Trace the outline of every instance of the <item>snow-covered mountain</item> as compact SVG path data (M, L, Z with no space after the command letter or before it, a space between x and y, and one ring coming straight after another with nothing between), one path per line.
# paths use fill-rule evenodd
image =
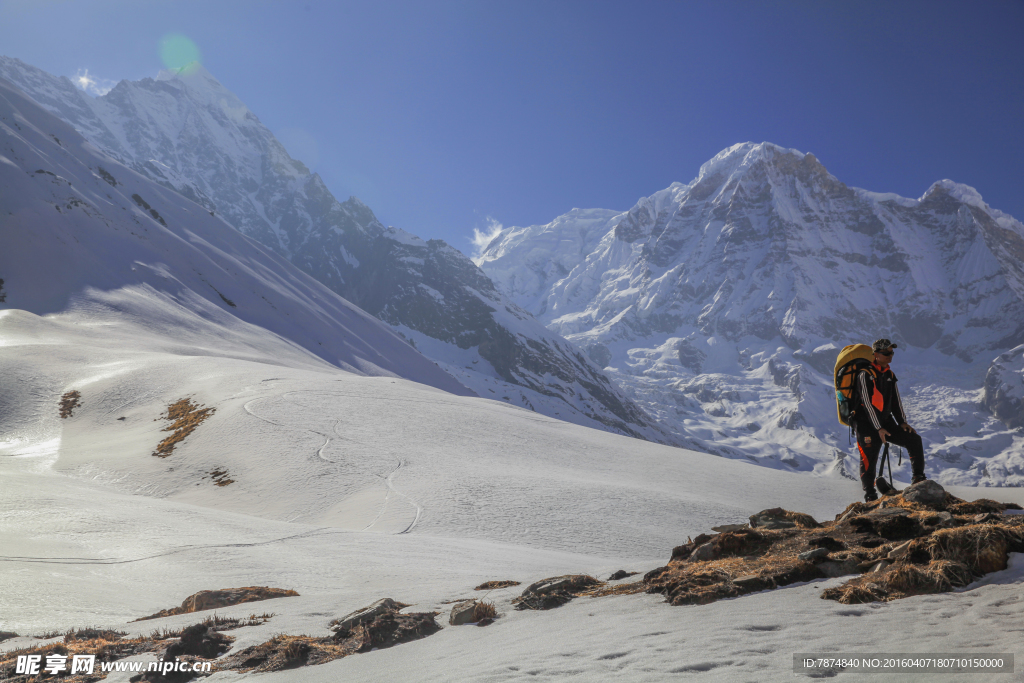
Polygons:
M70 326L85 314L90 322L80 327L85 340L102 327L129 327L171 349L196 356L212 354L211 339L218 354L241 359L272 357L310 367L336 366L360 374L406 378L461 395L473 395L386 326L196 204L148 180L99 152L72 128L49 113L9 83L0 79L0 267L4 306L23 316L57 314Z
M15 59L0 57L0 73L53 113L61 117L103 151L146 177L195 201L288 260L337 293L390 324L457 379L480 394L577 423L659 441L684 442L661 431L590 359L500 293L468 258L440 240L427 241L381 224L366 205L354 198L339 203L316 174L291 157L277 139L241 101L199 65L135 82L123 81L102 97L92 98L76 88L67 78L58 78Z
M849 439L835 418L831 374L838 348L887 336L901 345L894 362L910 413L930 448L929 471L943 482L1024 484L1024 436L1011 430L1022 418L1017 388L998 389L1018 374L1019 353L993 358L1024 342L1024 225L987 205L973 188L940 180L917 200L848 187L826 171L814 156L772 145L747 143L728 148L704 165L692 183L677 183L638 202L630 211L575 210L546 225L508 228L494 238L477 262L505 293L544 323L581 347L642 405L663 422L702 437L709 451L802 469L836 468L850 475L857 462L843 458Z

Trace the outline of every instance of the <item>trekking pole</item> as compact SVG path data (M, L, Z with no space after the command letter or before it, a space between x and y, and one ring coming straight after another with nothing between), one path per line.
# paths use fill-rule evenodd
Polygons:
M889 480L890 486L894 487L893 483L893 479L891 467L891 463L889 451L889 443L885 442L883 457L888 465L889 471ZM884 464L882 473L884 477L884 475Z

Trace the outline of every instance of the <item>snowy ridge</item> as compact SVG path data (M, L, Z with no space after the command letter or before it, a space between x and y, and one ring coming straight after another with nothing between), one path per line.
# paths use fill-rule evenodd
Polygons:
M993 358L1024 341L1024 225L988 207L975 189L949 181L937 182L918 200L850 188L828 173L814 156L768 144L744 143L724 151L704 165L691 184L676 184L640 201L626 213L603 213L602 234L587 232L591 226L571 212L542 227L508 228L496 237L477 261L501 289L551 328L586 350L642 407L679 431L703 437L708 452L753 459L765 465L850 473L857 467L835 417L829 378L837 351L845 345L886 336L901 344L895 367L914 418L932 450L931 470L943 483L1024 483L1024 441L988 412L979 400L983 377ZM581 251L572 236L585 232L588 248Z
M338 203L319 177L293 158L245 105L199 65L136 82L122 81L106 95L93 99L74 89L72 85L13 59L0 58L0 73L17 82L53 112L81 130L89 140L136 171L217 213L244 234L262 243L340 295L388 323L410 332L406 336L434 354L432 359L458 370L462 382L481 394L581 424L660 441L685 442L661 431L587 358L501 295L467 257L440 241L425 241L403 230L382 225L367 206L354 197ZM470 348L486 361L487 370L477 371L481 363L464 365L459 360Z
M201 354L213 338L218 351L236 357L277 357L315 367L329 364L362 374L402 377L460 394L471 393L404 342L393 331L192 202L151 182L98 152L69 126L46 112L10 84L0 80L0 174L5 191L0 202L0 235L5 246L0 263L6 298L4 306L34 314L87 315L106 324L139 327L165 337L170 348L197 346L193 352Z

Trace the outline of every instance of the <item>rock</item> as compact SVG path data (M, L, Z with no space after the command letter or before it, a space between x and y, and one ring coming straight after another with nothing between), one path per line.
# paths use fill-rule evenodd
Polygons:
M232 638L216 631L201 623L185 628L178 641L168 647L163 658L164 661L171 661L182 656L188 655L200 657L206 659L214 659L229 649Z
M860 573L859 567L857 561L849 559L841 562L833 561L828 561L822 562L817 565L817 569L823 573L828 578L833 578Z
M331 621L329 625L331 629L337 633L350 630L358 624L369 622L384 614L395 613L408 606L389 598L383 598L368 606L352 612L344 617Z
M897 546L887 554L887 560L894 561L908 554L912 541L907 541Z
M934 527L938 529L943 528L948 528L955 525L953 515L946 511L942 511L931 515L922 520L924 524Z
M477 602L476 600L466 600L453 606L450 614L449 625L456 626L474 622Z
M685 544L673 548L670 562L687 560L694 550L701 545L711 540L712 536L703 533L698 535L696 539L690 540Z
M872 573L878 573L883 571L893 563L887 560L882 560L876 563L871 570Z
M750 517L750 528L781 529L797 527L810 528L816 528L820 526L810 515L788 511L781 508L773 508L764 510Z
M14 632L0 631L0 642L10 639L18 637L18 634Z
M441 627L437 623L433 613L418 613L400 614L396 612L384 612L370 621L362 622L357 628L350 632L352 635L347 639L343 637L345 632L339 631L334 638L338 643L348 643L359 640L358 652L368 652L376 648L384 648L425 637L437 632Z
M589 575L578 574L553 577L536 582L527 587L519 597L512 601L517 610L533 609L538 610L545 610L554 608L565 604L576 597L575 593L585 588L602 583Z
M945 503L946 493L943 487L936 482L931 480L926 480L912 485L903 491L903 496L904 500L917 503L928 506L939 506Z
M712 530L720 533L725 532L737 531L738 530L748 528L748 524L726 524L713 527L712 526Z
M691 554L688 561L692 562L709 561L714 559L718 556L715 544L708 542L695 549Z
M714 536L701 535L689 544L674 548L672 561L679 561L681 557L685 562L690 563L708 561L730 556L744 556L758 554L766 549L769 544L768 540L763 534L747 527L737 531L727 532Z
M160 661L165 662L175 662L186 656L197 657L204 659L215 659L228 650L234 639L215 631L206 625L201 623L185 628L178 641L168 646ZM149 671L129 679L134 683L186 683L195 677L195 673L189 670L181 671L171 670L165 673Z
M998 519L997 515L990 513L986 512L974 516L973 521L976 523L982 523L992 521Z
M621 569L611 575L608 580L613 581L620 580L637 574L639 572L627 572Z
M817 548L799 554L798 559L802 561L812 562L815 560L824 558L829 554L829 550L826 548Z

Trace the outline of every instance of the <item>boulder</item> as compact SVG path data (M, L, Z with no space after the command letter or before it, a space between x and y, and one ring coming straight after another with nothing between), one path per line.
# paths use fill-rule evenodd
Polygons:
M635 575L639 572L628 572L624 570L620 569L612 574L608 579L608 581L615 581Z
M818 564L817 569L828 578L833 578L860 573L857 560L848 559L844 561L825 561Z
M341 618L331 621L329 625L331 629L337 633L351 630L356 625L369 622L385 614L396 613L408 605L396 601L390 598L383 598L366 607L356 610Z
M476 600L465 600L454 605L450 614L449 625L456 626L475 622L475 617L477 602Z
M566 575L548 578L534 583L527 587L520 596L512 601L517 610L533 609L538 610L546 610L561 606L576 597L576 592L591 586L602 583L590 575L578 574L576 575Z
M712 530L720 533L736 531L747 528L749 524L726 524L712 527Z
M828 556L829 552L828 548L817 548L799 554L798 559L802 561L811 562L815 560L822 559Z
M764 510L750 517L750 527L765 529L782 529L798 527L807 528L817 528L821 526L809 515L788 511L782 508L774 508Z
M943 487L933 480L924 480L903 490L903 496L904 500L931 507L941 506L945 503L946 493Z

